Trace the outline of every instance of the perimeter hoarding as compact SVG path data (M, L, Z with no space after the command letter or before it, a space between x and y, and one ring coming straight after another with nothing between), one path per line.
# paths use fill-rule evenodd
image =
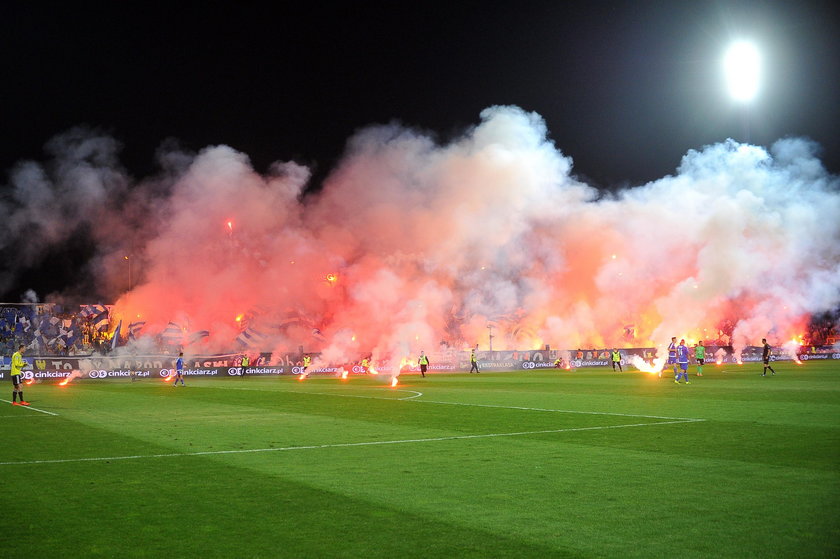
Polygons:
M166 379L174 373L174 355L147 355L124 357L83 356L69 357L33 357L26 359L31 366L24 369L24 375L27 380L59 382L68 377L81 380L125 379L136 380L147 378ZM242 354L194 356L185 359L183 375L187 377L226 378L261 376L299 375L304 372L299 354L288 353L279 356L268 353L251 356L251 366L242 367ZM611 363L609 350L540 350L536 351L511 351L477 352L479 368L484 371L521 371L556 368L556 359L562 359L562 368L584 369L591 367L608 367ZM448 350L430 355L429 372L464 372L470 369L469 352ZM366 375L366 369L356 362L307 368L306 375L340 376L343 372L354 375ZM398 371L402 374L419 372L419 367L414 364L400 366L401 360L381 360L373 364L381 375L392 375ZM709 346L706 351L707 363L738 363L731 349ZM796 355L801 361L816 360L840 360L840 352L833 348L821 348ZM656 348L621 349L621 364L627 366L630 355L636 355L649 362L656 354ZM762 357L760 348L746 348L740 356L741 363L760 362ZM774 361L793 360L793 355L778 350L770 359ZM0 372L0 380L8 377L8 358L4 358L4 365ZM311 354L316 363L319 355Z

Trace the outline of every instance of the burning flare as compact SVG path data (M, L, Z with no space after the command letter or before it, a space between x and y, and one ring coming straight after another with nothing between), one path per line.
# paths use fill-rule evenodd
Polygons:
M799 337L795 336L789 341L782 345L783 350L790 355L796 364L803 365L798 356L799 355L801 346L804 344L804 335L800 334Z
M627 357L628 362L637 369L643 372L651 374L656 374L662 371L665 361L665 357L657 357L650 363L646 362L643 358L637 355L631 355Z
M82 376L80 371L76 370L74 370L66 377L61 381L57 384L60 386L65 386L69 384L72 380L81 376Z

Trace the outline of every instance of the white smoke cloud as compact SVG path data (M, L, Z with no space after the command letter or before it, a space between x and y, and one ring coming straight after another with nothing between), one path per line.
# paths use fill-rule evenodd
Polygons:
M40 302L37 294L33 289L29 289L24 292L22 299L22 303L29 303L36 304Z
M225 146L210 147L193 156L173 148L160 151L162 176L134 183L119 169L113 140L76 131L50 144L57 162L48 166L24 163L12 175L13 200L8 203L13 242L28 242L31 263L44 248L63 241L81 224L89 224L99 250L91 268L103 290L118 291L125 274L122 254L131 252L137 276L134 289L116 301L121 317L141 316L152 334L176 318L193 330L211 330L210 347L229 349L240 328L234 317L261 308L264 319L251 325L267 337L267 349L321 349L349 361L365 354L415 356L445 342L461 347L487 344L488 324L494 326L494 348L595 347L661 344L673 337L714 339L721 321L730 321L734 345L754 344L763 337L780 342L799 332L810 315L840 306L840 198L837 178L827 174L809 140L782 139L769 149L728 141L688 152L674 175L604 197L572 175L572 162L549 141L541 117L511 106L483 110L480 123L443 146L424 133L391 124L362 130L348 142L347 154L317 194L305 194L310 170L293 163L276 163L266 177L256 173L245 155ZM277 326L276 316L302 316L294 325ZM7 286L14 278L14 269L2 278Z

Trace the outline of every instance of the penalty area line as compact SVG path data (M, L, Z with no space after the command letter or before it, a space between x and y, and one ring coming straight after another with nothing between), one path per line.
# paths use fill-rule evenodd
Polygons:
M520 436L614 429L700 422L706 419L686 419L682 420L586 427L484 434L460 435L441 437L348 443L339 443L316 445L308 445L272 448L207 451L184 453L174 453L83 458L21 461L11 462L0 462L0 466L94 462L159 458L226 455L325 449L419 443Z
M31 406L18 406L29 410L53 416L58 416L59 414L36 408L35 408ZM0 400L0 401L5 402L11 404L12 402L7 400L1 399Z

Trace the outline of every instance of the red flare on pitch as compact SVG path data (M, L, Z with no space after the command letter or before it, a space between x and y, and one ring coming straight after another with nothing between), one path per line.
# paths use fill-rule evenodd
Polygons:
M79 370L74 370L60 382L58 384L61 386L65 386L69 384L73 379L78 378L82 376Z
M398 381L397 377L394 377L391 382L391 387L395 387L398 385Z
M28 379L28 380L24 382L24 384L29 385L33 384L35 382L33 377L32 379Z
M348 372L346 369L342 369L341 375L341 379L345 381L348 377Z
M306 375L302 373L302 374L299 375L298 379L299 381L303 381L306 377Z

